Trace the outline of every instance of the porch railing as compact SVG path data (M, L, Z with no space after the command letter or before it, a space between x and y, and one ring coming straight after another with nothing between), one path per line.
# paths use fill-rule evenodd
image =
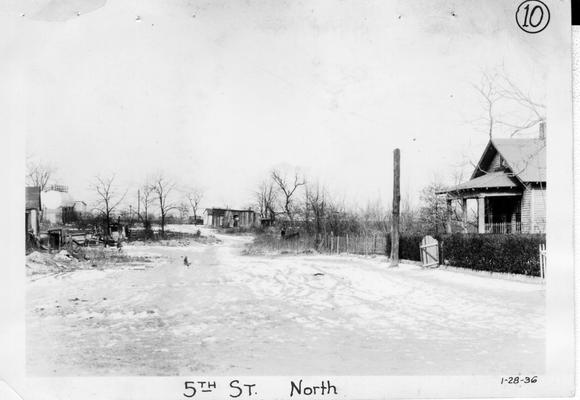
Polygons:
M501 222L497 223L485 223L485 233L497 233L502 234L517 233L521 233L521 222Z

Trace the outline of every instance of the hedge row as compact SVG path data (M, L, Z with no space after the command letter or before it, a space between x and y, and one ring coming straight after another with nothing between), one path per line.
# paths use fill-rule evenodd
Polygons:
M421 261L420 251L419 247L420 243L424 236L422 235L401 235L399 239L399 255L400 259L419 261ZM391 250L391 241L390 234L387 234L387 239L386 254L390 256Z
M475 270L510 273L536 276L540 276L539 245L547 242L544 234L516 234L512 235L496 234L453 234L435 237L439 242L440 260L442 264ZM419 246L423 236L400 236L399 255L401 259L420 261L420 253ZM390 237L387 246L387 254L390 254Z

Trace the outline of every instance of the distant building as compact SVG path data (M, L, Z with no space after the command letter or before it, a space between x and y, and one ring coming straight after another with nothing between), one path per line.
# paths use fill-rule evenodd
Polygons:
M238 210L226 208L207 208L204 213L204 224L213 227L249 227L254 226L257 222L256 214L252 209Z
M74 200L72 196L68 193L68 187L61 185L52 185L47 188L47 190L41 193L43 206L42 215L42 220L50 223L54 225L58 225L72 223L79 220L83 216L87 214L87 205L84 201Z
M74 212L74 201L72 197L68 192L68 188L66 186L58 185L51 185L46 191L42 193L43 213L42 217L43 221L48 222L55 225L64 224Z
M87 204L83 201L77 201L79 200L73 202L73 210L77 213L82 214L86 213L87 208Z
M493 139L489 141L469 181L441 192L447 196L448 207L450 211L452 201L462 201L464 223L467 217L467 199L477 199L478 209L478 233L544 233L546 229L546 144L543 125L539 137L534 139ZM449 222L448 231L452 228Z

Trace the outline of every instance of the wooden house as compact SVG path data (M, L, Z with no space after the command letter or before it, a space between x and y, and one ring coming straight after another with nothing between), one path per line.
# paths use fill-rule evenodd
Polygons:
M224 227L228 228L235 227L250 227L255 225L257 221L256 214L252 209L240 210L225 208L207 208L205 212L204 224L213 227Z
M451 216L452 202L459 201L461 205L464 230L467 231L467 201L472 198L477 200L478 233L544 233L546 228L546 143L542 126L540 138L526 139L493 139L489 141L469 181L442 192L447 198L448 219L447 230L451 234Z

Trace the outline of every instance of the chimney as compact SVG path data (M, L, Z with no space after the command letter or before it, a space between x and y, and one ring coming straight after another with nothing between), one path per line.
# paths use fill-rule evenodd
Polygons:
M542 120L539 125L539 139L544 140L546 139L546 121L544 120Z

